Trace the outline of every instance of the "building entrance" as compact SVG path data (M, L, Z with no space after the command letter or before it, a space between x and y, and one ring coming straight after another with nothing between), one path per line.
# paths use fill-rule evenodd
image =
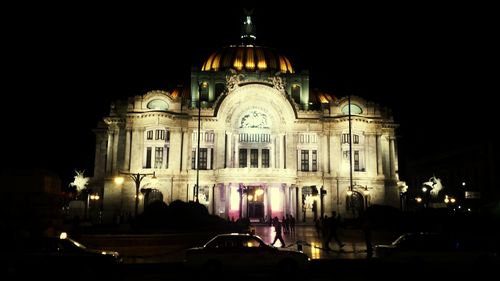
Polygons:
M247 193L247 197L248 217L251 219L263 219L264 217L264 191L262 187L260 186L249 186L248 189Z

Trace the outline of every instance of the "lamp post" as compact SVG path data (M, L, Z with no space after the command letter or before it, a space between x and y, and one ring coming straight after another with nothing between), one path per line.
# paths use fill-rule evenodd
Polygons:
M134 182L136 191L135 194L135 204L134 217L137 217L138 213L139 200L139 196L140 186L143 179L147 176L151 175L152 179L156 179L155 172L151 173L136 173L122 172L118 172L121 174L129 176ZM120 184L124 182L124 181L123 177L116 177L115 179L115 183Z
M370 194L370 191L369 191L367 186L366 185L363 192L364 202L364 209L367 210L368 206L368 198Z
M199 191L199 172L200 148L201 126L201 95L202 89L206 89L209 85L205 82L201 82L198 86L199 86L198 91L198 123L197 144L197 151L196 158L197 156L196 167L196 185L194 193L195 201L197 204L199 201L198 195Z
M100 197L97 193L93 194L92 195L90 191L87 195L87 199L86 214L86 218L90 218L90 215L88 214L90 211L90 201L96 201L100 199Z

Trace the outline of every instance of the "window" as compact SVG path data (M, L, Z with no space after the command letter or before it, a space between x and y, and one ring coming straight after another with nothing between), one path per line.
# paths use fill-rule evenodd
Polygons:
M262 149L262 168L269 168L269 149Z
M317 150L312 150L312 171L315 172L317 171Z
M250 167L253 168L258 168L258 149L251 149L250 160Z
M155 139L158 140L164 140L165 138L165 131L163 130L156 130L155 133Z
M199 169L204 170L208 169L207 168L207 148L200 148L199 151Z
M156 147L155 150L155 166L154 164L155 169L158 169L162 168L163 160L163 147Z
M147 134L147 140L152 140L153 138L153 130L148 130L146 134Z
M357 151L354 151L354 170L356 171L360 171L360 166L359 155L359 151L355 150Z
M170 141L170 132L168 129L166 132L166 141Z
M239 149L239 166L240 168L244 168L247 167L247 149Z
M192 151L192 163L191 167L193 170L196 169L196 151L194 148Z
M359 135L354 135L352 136L353 140L354 145L355 144L359 144Z
M145 168L151 168L152 151L152 148L151 147L147 147L146 154L146 159Z
M349 143L349 134L342 134L342 143Z
M301 171L309 171L309 150L301 150Z

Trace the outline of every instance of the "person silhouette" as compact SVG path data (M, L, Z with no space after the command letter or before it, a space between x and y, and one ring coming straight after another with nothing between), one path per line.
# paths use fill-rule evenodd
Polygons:
M285 247L285 243L283 238L282 235L282 225L277 216L273 220L273 224L275 231L276 232L274 241L270 244L273 245L276 243L276 242L278 239L281 243L281 247Z
M337 211L332 211L332 216L326 220L325 219L325 223L326 225L324 227L328 228L328 237L326 238L324 248L327 250L332 250L329 246L330 241L333 239L339 246L341 248L345 246L345 244L341 242L338 236L337 229L338 231L339 223L338 218L336 212Z

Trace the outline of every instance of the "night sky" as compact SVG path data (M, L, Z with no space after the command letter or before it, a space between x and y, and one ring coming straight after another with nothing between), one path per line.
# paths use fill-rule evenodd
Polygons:
M95 140L92 130L100 119L108 113L110 101L141 94L154 89L168 90L178 85L188 85L192 65L200 67L211 52L223 46L239 43L240 25L243 20L243 7L256 6L253 18L257 28L257 44L276 48L289 57L296 70L308 69L310 73L310 86L331 92L338 97L351 93L393 108L395 121L401 125L398 131L400 162L411 161L415 156L437 153L445 148L464 147L489 135L485 130L493 121L495 104L490 97L498 92L489 86L493 78L491 52L494 48L493 17L489 17L488 7L421 5L398 5L342 6L334 3L290 6L247 4L215 5L187 3L180 7L166 6L167 2L159 6L142 4L121 4L113 6L83 4L4 7L2 21L3 114L4 122L2 168L46 168L59 174L65 187L72 178L75 169L85 171L87 176L92 176Z

